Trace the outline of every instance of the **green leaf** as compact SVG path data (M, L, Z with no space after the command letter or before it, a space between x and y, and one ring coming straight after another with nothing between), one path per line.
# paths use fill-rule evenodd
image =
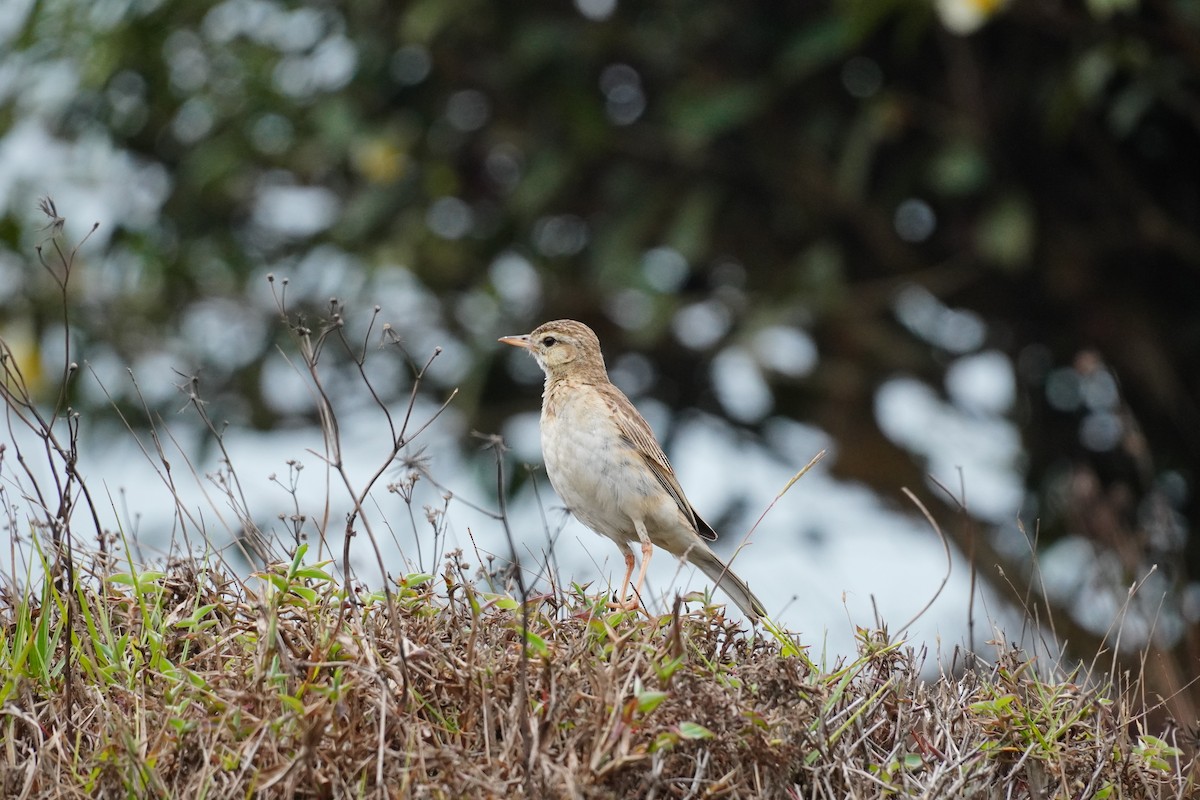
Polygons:
M1010 693L995 699L973 703L968 706L970 710L977 712L986 712L999 715L1007 712L1009 708L1017 699L1015 695Z
M663 662L656 670L657 679L662 683L668 682L674 674L684 662L684 656L679 656Z
M666 731L657 735L649 747L649 752L653 753L673 748L680 740L679 734L670 731Z
M290 589L291 593L301 598L311 604L316 603L319 598L319 593L308 587L300 585L294 585Z
M118 573L110 576L109 581L114 584L132 586L138 594L142 594L157 591L159 587L154 583L164 577L165 573L158 571L146 571L138 574L128 573Z
M331 580L330 575L324 570L318 566L304 567L295 573L295 577L310 580L322 582L327 582Z
M546 658L549 654L549 648L544 638L531 631L525 630L525 639L532 654L539 658Z
M293 577L301 567L302 560L308 548L307 544L301 544L297 549L293 557L288 574Z
M174 623L174 627L188 629L202 629L217 623L217 620L204 620L217 606L214 604L204 604L195 609L191 615L187 618Z
M289 582L285 576L274 573L267 573L262 577L278 591L285 593L289 590L290 586Z
M666 692L660 691L642 691L637 698L637 708L638 712L644 715L652 712L670 695Z
M1156 750L1173 755L1177 755L1182 752L1178 749L1173 747L1166 741L1152 735L1143 735L1139 737L1139 745L1144 748L1153 748Z
M714 738L715 734L704 726L694 722L681 722L678 726L678 732L681 737L685 739L692 740L707 739Z
M305 713L303 703L298 699L289 695L280 695L279 697L280 703L297 714L302 715Z

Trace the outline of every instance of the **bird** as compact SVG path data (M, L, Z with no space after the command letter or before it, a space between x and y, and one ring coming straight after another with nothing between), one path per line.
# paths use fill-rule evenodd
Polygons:
M625 559L626 571L621 586L622 600L610 603L611 608L638 610L642 588L655 545L696 566L732 599L753 625L767 615L764 606L741 579L705 543L718 537L689 501L651 428L627 396L610 381L597 335L585 323L566 319L546 322L528 334L500 337L499 342L525 349L532 355L545 374L540 420L541 447L550 483L569 511L589 529L614 541ZM625 595L636 563L632 544L640 546L641 562L631 598Z

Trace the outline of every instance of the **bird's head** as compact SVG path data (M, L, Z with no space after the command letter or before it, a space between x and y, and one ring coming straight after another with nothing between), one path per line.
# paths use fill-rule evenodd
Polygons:
M606 372L598 338L588 326L572 320L557 320L542 324L530 333L525 335L500 337L500 342L526 349L531 353L548 378L552 380L566 376L587 376L597 372L603 377Z

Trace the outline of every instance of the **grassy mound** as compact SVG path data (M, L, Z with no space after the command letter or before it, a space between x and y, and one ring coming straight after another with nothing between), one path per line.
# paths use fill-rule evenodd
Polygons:
M1146 731L1134 690L1096 676L1046 676L1018 651L998 644L995 664L971 661L952 674L924 680L920 654L880 632L862 631L858 658L822 670L786 634L741 631L715 607L677 602L674 613L657 618L610 610L583 592L527 599L481 591L456 553L440 576L408 575L385 592L349 592L332 578L327 564L305 564L303 546L292 560L241 581L206 564L177 563L159 571L131 571L95 554L76 566L75 591L67 593L64 573L22 593L9 586L0 602L0 795L17 798L174 797L888 797L1105 798L1194 796L1196 772L1169 738Z

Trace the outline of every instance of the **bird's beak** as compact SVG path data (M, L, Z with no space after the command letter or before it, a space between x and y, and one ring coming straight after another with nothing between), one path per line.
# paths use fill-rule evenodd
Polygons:
M499 338L497 341L510 345L530 350L534 349L534 345L527 333L526 335L506 336Z

